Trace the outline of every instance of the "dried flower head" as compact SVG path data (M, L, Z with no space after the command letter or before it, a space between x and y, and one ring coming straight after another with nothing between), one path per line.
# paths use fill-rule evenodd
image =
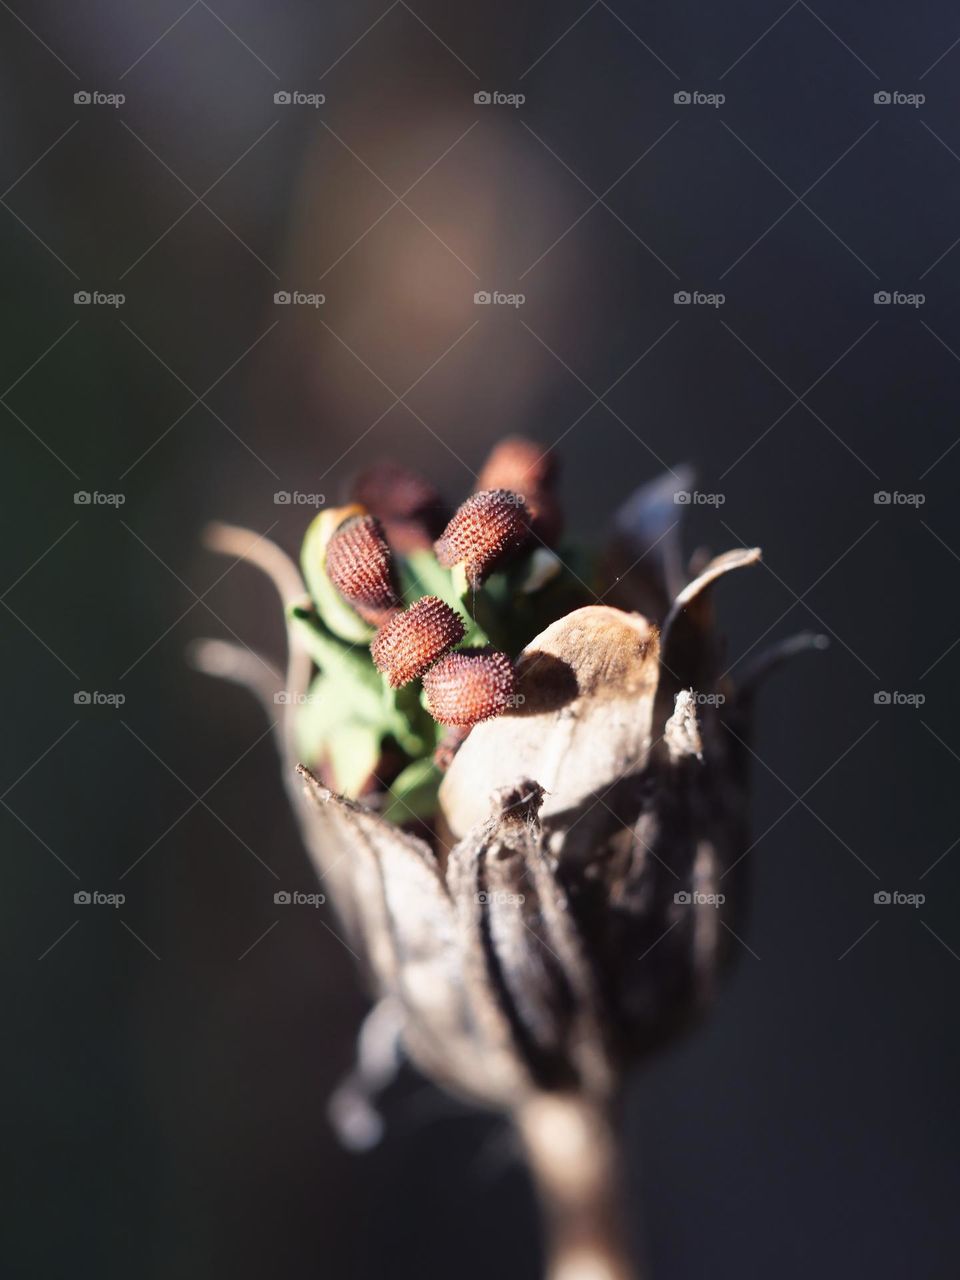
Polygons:
M438 491L425 477L399 463L386 461L368 467L354 478L351 488L352 498L366 508L382 522L389 542L401 555L419 549L429 549L445 525L447 516L443 501Z
M556 555L471 593L462 578L475 587L508 558L532 549L529 510L550 514L552 470L536 447L514 439L495 452L484 471L485 488L461 505L436 544L436 559L421 546L397 567L416 603L400 614L383 527L363 508L324 512L309 526L302 558L309 597L293 566L271 569L290 605L291 661L281 739L290 774L300 759L337 784L329 790L301 763L300 823L349 941L374 983L379 1000L363 1035L360 1063L339 1097L344 1128L372 1130L370 1099L394 1045L371 1052L372 1024L385 1024L424 1072L453 1091L512 1112L554 1213L557 1241L549 1275L628 1276L622 1257L612 1264L609 1180L615 1176L609 1111L628 1068L680 1032L707 1008L741 935L749 843L746 816L753 688L758 673L817 637L781 644L738 677L724 669L710 603L716 582L759 559L758 549L738 548L683 574L674 496L684 485L677 473L640 491L614 516L615 569L603 603L583 604L579 580ZM402 474L377 509L407 519L421 501ZM220 549L236 555L252 544L266 564L261 539L220 537ZM367 652L368 633L340 596L382 628ZM207 646L207 669L226 670L223 653ZM468 649L449 651L465 636L459 604L470 617ZM424 694L394 688L422 673ZM233 675L249 669L249 656L233 654Z
M508 560L530 540L531 533L522 498L515 492L503 489L483 490L473 495L460 506L436 543L437 560L446 568L464 564L468 580L472 586L479 586L490 573Z
M400 604L392 577L392 555L379 520L370 514L351 516L339 526L330 538L326 548L326 571L337 590L365 620L374 625L382 624Z
M515 681L512 663L506 654L491 650L474 652L463 651L450 654L435 665L424 677L424 689L431 714L441 724L455 726L470 726L498 715L509 705L509 700L515 692Z
M387 678L390 686L399 687L424 674L430 666L464 638L465 628L463 620L459 614L436 596L424 596L404 611L396 614L381 627L371 644L371 655L376 666Z

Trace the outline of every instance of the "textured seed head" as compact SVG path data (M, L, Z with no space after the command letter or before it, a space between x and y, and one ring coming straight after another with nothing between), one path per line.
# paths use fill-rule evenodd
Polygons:
M504 439L496 445L486 460L478 479L477 489L503 488L515 491L525 496L551 487L556 477L557 463L555 455L544 446L520 436L511 436Z
M523 501L516 493L501 489L477 492L460 506L435 545L438 560L445 568L465 563L469 583L478 587L488 575L529 540L531 533Z
M380 523L373 515L363 514L349 518L335 530L326 546L326 568L329 578L340 593L364 619L374 625L382 624L400 604L392 579L392 556Z
M431 483L416 472L398 463L388 461L375 464L361 472L354 479L351 488L353 498L381 520L390 543L403 554L416 549L429 549L445 524L445 510L441 496Z
M386 675L391 686L398 687L421 676L437 660L463 639L466 630L461 616L436 596L424 596L404 611L396 614L381 627L371 644L371 654L375 665Z
M514 671L507 654L491 650L464 651L448 654L426 673L423 683L430 712L439 723L446 725L469 726L498 715L506 708L515 690Z

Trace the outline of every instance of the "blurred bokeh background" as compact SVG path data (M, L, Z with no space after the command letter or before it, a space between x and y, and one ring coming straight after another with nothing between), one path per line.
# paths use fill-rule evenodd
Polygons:
M311 508L274 502L279 490L339 497L352 469L386 454L422 467L454 501L467 493L489 444L509 430L560 443L570 527L598 537L615 502L668 465L695 463L699 490L724 500L688 508L690 547L762 544L766 563L721 590L731 661L805 627L828 634L832 648L777 674L760 700L754 809L754 910L738 968L709 1024L637 1077L628 1104L635 1237L662 1279L954 1276L958 1243L957 994L960 977L957 662L960 203L960 25L945 0L898 4L543 2L452 6L433 0L155 0L0 3L2 575L5 710L0 773L8 1084L2 1097L13 1184L3 1204L11 1276L531 1277L539 1251L531 1195L506 1130L409 1077L386 1099L387 1140L366 1157L341 1151L324 1116L328 1093L348 1066L364 1003L350 956L312 910L275 907L275 890L312 887L262 713L245 693L192 672L185 655L192 638L237 636L280 661L283 631L269 587L200 548L210 518L241 522L295 550ZM125 894L122 908L74 905L79 890ZM878 891L925 894L922 907L875 904ZM474 304L481 289L524 295L521 306ZM524 96L521 104L474 101L481 92ZM876 492L923 498L876 503Z

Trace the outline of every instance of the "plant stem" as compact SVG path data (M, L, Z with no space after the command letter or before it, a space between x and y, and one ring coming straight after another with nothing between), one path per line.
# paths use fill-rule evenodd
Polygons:
M515 1116L543 1212L547 1242L546 1280L640 1280L639 1271L631 1264L621 1201L623 1186L619 1145L609 1108L577 1095L541 1095L524 1105Z

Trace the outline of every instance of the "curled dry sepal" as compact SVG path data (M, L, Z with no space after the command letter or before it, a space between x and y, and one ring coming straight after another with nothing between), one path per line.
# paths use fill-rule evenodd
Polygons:
M524 499L553 500L553 469L513 441L485 472L528 489L481 489L454 514L431 554L424 540L402 554L363 506L324 512L308 530L302 561L309 597L287 600L292 653L283 744L290 777L299 756L298 809L307 843L335 903L350 948L362 957L380 1013L388 1009L408 1054L430 1077L461 1095L514 1113L536 1160L542 1099L576 1100L603 1115L628 1067L678 1032L707 1006L742 929L752 680L725 676L710 601L717 580L760 559L758 549L734 550L705 563L690 581L683 580L673 493L690 482L673 475L646 487L615 514L607 548L592 562L545 548ZM350 1089L351 1125L364 1113L359 1085L378 1075L364 1067ZM754 675L798 647L794 642L753 663ZM586 1248L571 1209L569 1251ZM222 673L227 663L219 648L204 664ZM237 541L220 532L218 545L237 554ZM596 1275L627 1275L613 1266Z

